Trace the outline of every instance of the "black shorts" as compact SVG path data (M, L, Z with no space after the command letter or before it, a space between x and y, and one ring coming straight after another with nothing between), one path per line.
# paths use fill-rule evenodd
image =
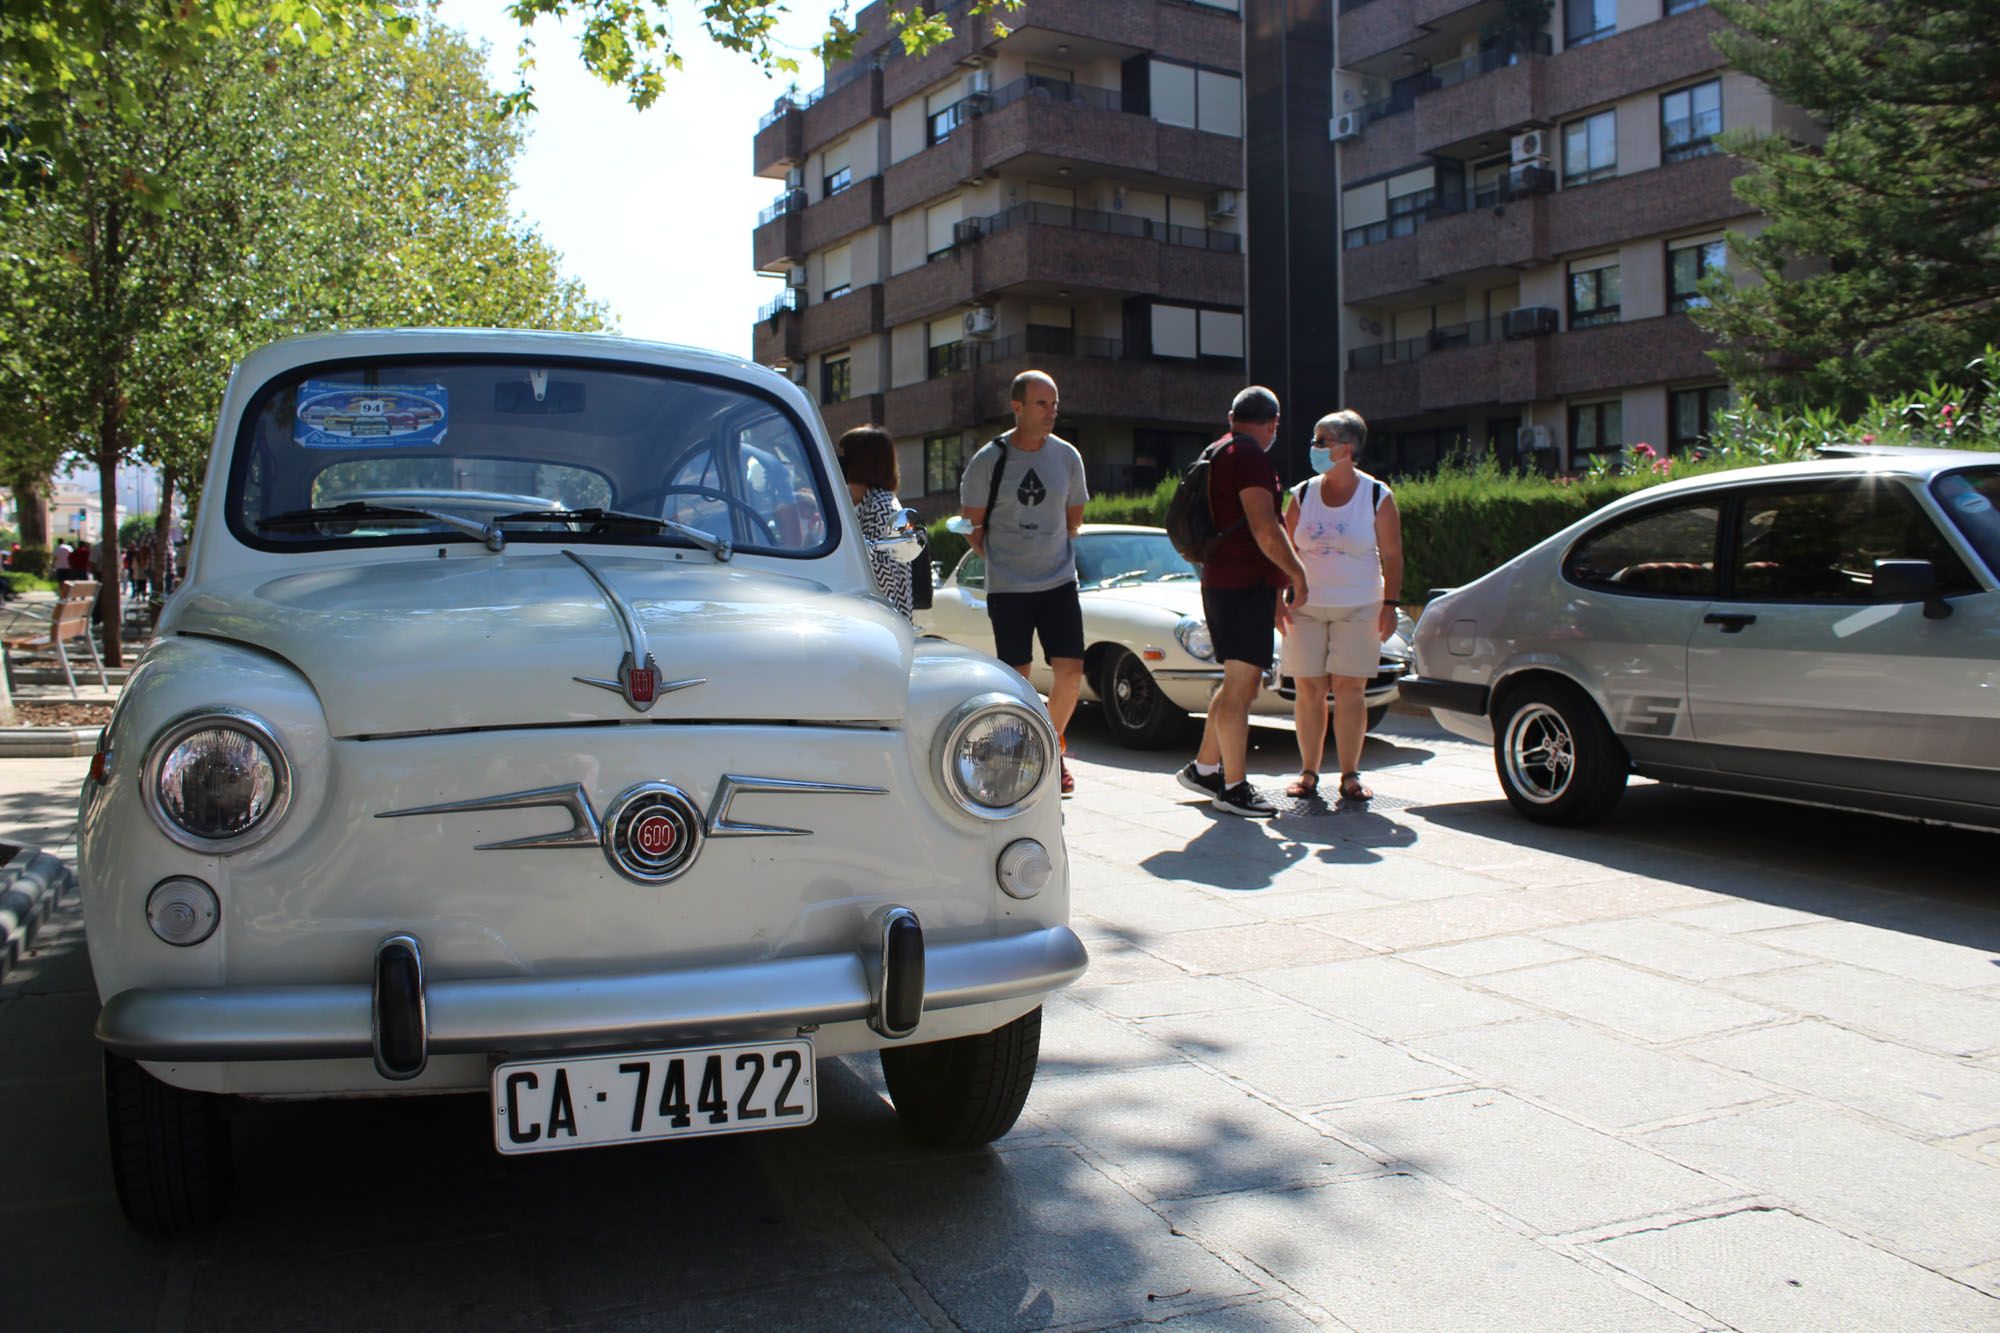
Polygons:
M1274 662L1274 633L1277 590L1267 584L1240 589L1202 588L1204 613L1217 662L1243 661L1262 671L1268 671Z
M1078 585L1072 582L1058 587L1034 592L989 594L986 605L995 636L995 655L1006 665L1018 667L1032 663L1035 636L1039 634L1045 662L1061 658L1083 659L1085 644Z

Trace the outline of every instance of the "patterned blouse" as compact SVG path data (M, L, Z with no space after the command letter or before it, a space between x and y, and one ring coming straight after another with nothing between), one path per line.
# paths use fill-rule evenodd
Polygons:
M876 583L883 596L908 618L912 616L912 586L909 566L884 552L871 550L869 555ZM894 531L894 522L902 508L898 497L887 489L872 487L866 490L857 507L863 539L871 541L887 537Z

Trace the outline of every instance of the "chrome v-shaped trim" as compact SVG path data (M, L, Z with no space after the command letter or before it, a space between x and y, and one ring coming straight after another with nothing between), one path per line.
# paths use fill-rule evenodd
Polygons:
M572 817L572 828L560 833L475 845L475 850L584 847L600 845L602 835L601 825L581 784L573 784L378 813L375 818L390 818L550 806L565 809Z
M880 787L734 775L725 775L717 787L706 817L706 834L712 838L766 836L810 836L813 830L784 826L734 822L728 817L731 804L738 795L749 793L819 794L832 793L886 795L888 790Z
M562 553L576 564L593 582L613 612L626 643L626 653L619 666L615 680L574 676L576 681L621 694L632 708L640 712L648 711L661 695L705 683L707 678L691 678L668 682L658 680L658 668L649 651L635 611L629 604L592 565L574 551L565 549ZM646 698L635 697L631 684L631 674L635 669L651 673L652 687Z

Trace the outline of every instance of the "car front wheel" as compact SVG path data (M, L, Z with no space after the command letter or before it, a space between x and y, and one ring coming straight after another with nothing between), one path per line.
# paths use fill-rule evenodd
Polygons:
M893 1106L905 1129L918 1140L937 1147L962 1148L978 1146L999 1138L1013 1126L1026 1101L1037 1068L1042 1012L1040 1007L992 1032L914 1046L884 1047L879 1055Z
M209 1226L221 1216L232 1192L233 1178L229 1128L219 1096L177 1088L158 1080L138 1064L107 1052L104 1057L104 1079L110 1151L116 1192L125 1215L135 1228L153 1237L172 1238Z
M1510 803L1527 819L1552 825L1573 826L1595 822L1608 814L1622 796L1629 770L1629 758L1594 704L1576 688L1552 681L1534 681L1506 694L1495 716L1495 762L1499 780Z
M1115 740L1129 748L1154 749L1165 747L1176 738L1186 714L1164 694L1155 678L1140 660L1128 650L1116 648L1101 668L1099 687L1107 724Z

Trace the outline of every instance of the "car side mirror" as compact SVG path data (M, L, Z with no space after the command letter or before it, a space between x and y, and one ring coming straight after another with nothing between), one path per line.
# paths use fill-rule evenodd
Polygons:
M1930 560L1914 559L1884 559L1874 563L1872 586L1879 600L1903 602L1923 601L1925 618L1934 620L1950 617L1953 607L1937 592L1937 575L1935 566Z
M905 507L896 515L889 536L869 541L868 546L871 551L883 552L899 563L908 564L920 556L926 548L927 538L924 530L916 526L918 517L914 510Z

